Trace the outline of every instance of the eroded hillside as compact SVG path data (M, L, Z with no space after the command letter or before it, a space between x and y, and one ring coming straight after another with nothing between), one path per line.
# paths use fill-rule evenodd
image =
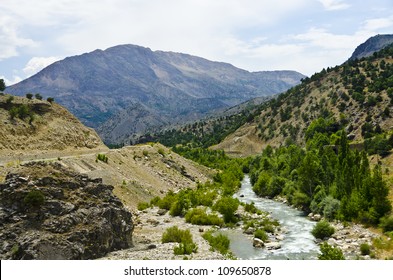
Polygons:
M31 99L8 95L0 95L0 153L1 161L24 160L24 159L40 157L56 157L69 154L86 153L108 149L103 143L95 131L81 124L81 122L64 108L54 102L50 102L37 99Z
M389 132L393 125L391 115L393 103L393 48L392 46L377 53L371 57L347 62L341 66L330 68L303 80L302 84L291 89L285 93L266 103L261 112L253 121L244 125L214 148L226 150L229 154L240 155L249 155L258 152L267 145L278 146L288 143L296 143L304 145L306 141L306 131L312 121L321 118L329 122L331 129L337 131L344 128L352 142L362 142L366 139ZM335 144L333 138L331 144Z

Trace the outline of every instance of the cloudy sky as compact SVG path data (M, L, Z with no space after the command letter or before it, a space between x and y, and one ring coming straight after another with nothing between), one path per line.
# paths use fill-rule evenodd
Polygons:
M377 34L393 34L393 0L387 0L180 0L0 0L0 77L4 78L8 85L29 77L51 63L69 56L76 55L121 44L135 44L158 50L181 52L204 57L211 60L228 62L236 66L250 71L273 70L296 70L309 76L325 67L338 65L346 60L360 43Z

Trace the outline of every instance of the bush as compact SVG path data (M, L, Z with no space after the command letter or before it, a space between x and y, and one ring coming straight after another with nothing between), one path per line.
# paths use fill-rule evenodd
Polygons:
M197 225L215 225L220 226L224 224L223 220L216 215L214 214L207 214L204 209L196 208L193 209L189 211L188 211L185 217L186 222Z
M327 221L323 220L319 222L318 222L313 229L312 232L311 232L314 237L320 239L324 239L331 236L333 233L334 235L335 230Z
M189 255L192 253L196 253L198 248L196 244L194 243L180 243L178 246L174 247L174 254L177 255Z
M34 94L28 93L26 95L27 100L28 99L32 99L33 95Z
M172 205L176 200L176 196L173 191L169 191L167 195L161 199L157 200L157 201L156 205L161 209L171 210Z
M364 243L360 245L360 250L362 255L370 255L371 249L369 244L365 243Z
M31 207L36 208L40 207L45 201L45 197L43 193L39 190L31 190L24 198L24 202L27 206Z
M174 253L175 255L179 255L190 254L197 251L197 246L193 241L192 236L189 230L180 230L177 226L173 226L173 227L168 228L164 233L162 237L162 243L176 242L181 244L177 245L179 246L174 247Z
M254 232L254 237L259 239L265 242L268 240L268 236L266 232L262 229L259 229Z
M138 203L137 209L140 211L142 211L150 207L150 204L146 202L142 202Z
M104 154L98 154L96 158L96 162L99 160L103 162L108 163L108 157Z
M48 97L47 100L48 102L53 103L54 102L54 98L52 97Z
M324 242L325 243L320 244L320 249L321 253L318 257L319 260L345 260L345 258L341 249L330 246L328 243Z
M393 231L393 216L388 216L390 217L385 217L381 218L381 222L379 226L382 228L383 232L389 232Z
M217 251L221 253L222 254L227 254L229 250L230 245L230 241L228 237L222 234L218 234L217 236L214 236L212 232L210 231L202 235L202 237L206 240L207 240L213 251Z
M178 226L174 226L169 228L163 233L162 239L162 243L168 243L172 242L183 243L192 243L192 236L189 230L182 230L177 227Z
M225 223L236 222L237 218L233 215L237 209L239 205L239 201L237 199L227 196L226 196L217 201L213 208L215 210L221 213L223 215Z

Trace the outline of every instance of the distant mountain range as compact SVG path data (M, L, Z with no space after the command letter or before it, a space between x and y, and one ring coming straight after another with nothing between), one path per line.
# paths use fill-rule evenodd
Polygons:
M99 50L65 59L54 63L28 79L7 88L7 92L17 95L23 96L27 93L39 93L45 97L51 96L77 116L86 125L95 128L106 143L118 143L127 142L140 134L155 128L201 118L218 110L225 109L253 98L280 93L299 83L306 76L294 71L277 71L249 72L225 63L211 61L198 57L180 53L153 51L148 48L132 45L119 45L103 51Z

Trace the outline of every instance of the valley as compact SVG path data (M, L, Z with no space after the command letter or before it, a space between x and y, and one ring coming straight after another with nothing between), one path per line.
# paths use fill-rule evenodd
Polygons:
M24 97L10 95L8 90L0 95L0 224L5 226L0 235L4 245L0 252L1 258L16 259L229 259L237 257L247 259L391 259L393 247L392 234L393 176L392 84L393 45L369 54L370 48L386 44L386 37L376 37L355 51L356 57L340 65L297 80L301 76L292 72L245 72L227 64L213 62L183 54L156 52L136 46L125 45L66 59L50 66L30 79L10 88L12 92L29 88L53 96L44 101L41 95L28 94ZM78 69L79 59L97 72L107 72L109 60L122 60L122 73L133 73L129 78L143 88L148 83L154 84L159 96L153 97L151 90L135 90L141 95L130 97L127 92L120 93L104 83L95 86L106 91L93 96L90 88L78 97L70 91L76 89L63 69ZM92 128L88 128L56 101L64 102L69 110L77 112L83 122L93 124L107 143L115 144L116 149L109 149ZM35 83L39 80L47 82L50 75L52 82L46 85L54 91L49 93ZM267 79L275 80L274 90L262 90ZM188 112L179 112L180 105L189 104ZM201 84L219 91L206 93ZM126 99L129 104L116 104L115 99ZM106 92L119 94L107 99ZM186 100L181 90L193 97ZM121 89L126 91L127 86L118 81ZM93 104L91 98L97 98L101 104ZM242 86L232 82L241 79ZM248 250L245 256L239 248ZM102 227L106 234L97 233ZM250 75L259 79L250 81ZM177 108L169 114L171 106ZM278 95L286 87L290 89Z

